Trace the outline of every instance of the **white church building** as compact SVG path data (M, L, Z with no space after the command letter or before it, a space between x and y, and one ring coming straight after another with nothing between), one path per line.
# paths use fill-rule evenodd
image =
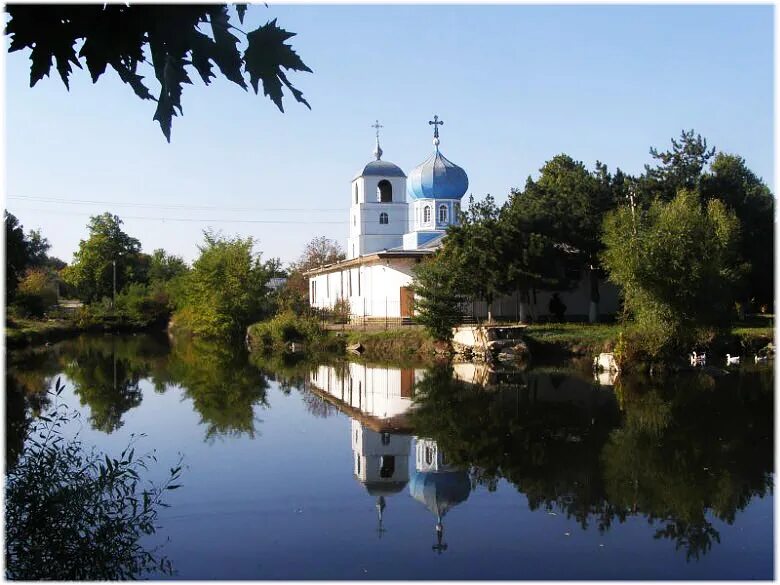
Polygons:
M352 179L350 192L349 231L345 260L308 271L310 306L330 310L339 300L348 302L352 318L387 319L404 319L413 317L413 268L441 245L448 226L458 224L462 198L468 190L469 180L464 169L448 160L440 151L439 126L444 123L435 116L429 123L434 126L433 152L407 175L399 166L382 159L383 152L379 143L379 122L373 126L376 130L376 145L373 159ZM558 293L567 307L567 315L587 315L589 311L589 293L587 280L583 279L575 290ZM521 318L529 308L521 305L519 297L514 295L494 301L492 311L494 317ZM548 314L548 304L552 293L539 290L530 311L533 318ZM617 292L611 289L602 291L601 306L611 313L617 309ZM468 311L477 319L487 316L487 303L471 303Z

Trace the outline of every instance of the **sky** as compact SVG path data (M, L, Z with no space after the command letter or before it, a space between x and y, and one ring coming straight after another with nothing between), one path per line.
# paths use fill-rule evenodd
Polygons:
M5 55L5 205L27 229L41 229L52 245L51 254L69 262L87 232L88 217L108 210L123 219L125 232L139 239L145 252L160 248L193 261L207 227L231 235L253 236L263 257L294 261L311 238L322 235L346 245L351 180L373 156L375 119L380 120L383 157L409 172L432 153L432 116L443 118L440 152L469 173L469 193L479 199L490 193L501 203L556 154L566 153L592 168L597 160L629 173L641 173L652 145L664 150L683 129L694 128L719 150L742 155L750 168L774 190L773 99L773 6L462 5L275 5L250 5L242 30L249 31L276 17L280 26L298 34L289 41L313 73L291 73L290 77L312 106L311 110L287 97L283 114L267 99L219 78L206 87L194 71L182 97L184 116L174 120L171 144L167 143L153 117L155 103L140 100L109 70L94 86L86 69L75 71L68 92L56 73L29 88L29 55L21 52ZM145 75L153 95L160 90L149 68Z

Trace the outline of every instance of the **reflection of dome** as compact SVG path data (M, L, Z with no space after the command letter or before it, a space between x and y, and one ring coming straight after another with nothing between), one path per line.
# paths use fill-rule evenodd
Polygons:
M459 199L466 193L469 183L466 172L461 168L444 157L437 148L433 154L410 173L408 183L409 187L408 192L412 199L428 198L433 199Z
M371 481L363 482L361 481L369 494L373 496L390 496L401 492L408 483L405 481Z
M466 500L469 496L471 487L468 472L462 471L428 472L415 472L410 482L410 493L412 497L423 504L439 518L443 517L449 509Z
M406 177L406 176L402 169L396 165L390 162L381 160L375 160L368 163L364 168L362 172L358 174L356 178L370 176L397 177Z

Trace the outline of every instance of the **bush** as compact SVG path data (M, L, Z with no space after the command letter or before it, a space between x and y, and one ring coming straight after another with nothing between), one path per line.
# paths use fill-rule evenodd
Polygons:
M167 505L162 501L165 491L180 487L174 483L181 474L181 464L171 469L169 478L161 484L142 488L141 475L155 459L151 454L135 457L132 441L117 460L91 450L87 452L79 439L65 440L64 426L76 416L63 404L54 404L48 412L30 423L25 438L23 450L17 464L9 468L7 474L5 510L6 578L22 580L113 580L134 578L159 570L172 574L170 562L156 555L156 550L147 550L139 543L143 537L155 533L159 507ZM54 395L58 397L64 388L57 379Z
M286 311L276 315L270 320L253 324L248 328L247 335L251 348L261 350L284 349L289 342L301 342L323 350L329 343L327 331L323 329L319 321L315 317L299 316L290 311Z
M171 312L169 305L169 297L162 285L151 286L138 283L134 283L127 286L123 292L116 299L116 308L118 313L131 324L139 326L147 326L153 324L163 324L167 322Z
M57 303L57 297L56 286L51 275L46 270L40 269L29 269L19 284L14 303L24 315L40 317L43 316L47 309Z

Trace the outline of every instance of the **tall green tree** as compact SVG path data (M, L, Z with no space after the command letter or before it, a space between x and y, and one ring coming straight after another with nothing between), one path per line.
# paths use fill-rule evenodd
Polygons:
M561 154L554 157L541 168L538 180L529 178L523 191L514 193L509 202L510 216L517 232L540 235L536 247L544 245L537 255L551 263L584 272L589 279L591 304L590 321L596 321L598 317L598 304L600 300L599 282L602 277L600 254L603 248L601 240L601 227L604 215L615 207L624 182L624 175L618 170L614 176L610 174L606 166L597 161L595 172L590 173L582 162L576 161L566 154ZM551 244L558 253L549 253ZM562 285L566 278L562 276L558 281ZM541 254L546 248L547 254Z
M415 295L415 320L426 327L435 340L450 341L452 337L452 329L462 321L463 315L462 305L466 300L459 282L457 270L453 270L445 255L437 253L433 258L427 259L414 267L414 276L413 287Z
M689 351L692 344L704 342L713 331L728 324L733 304L734 286L744 274L745 267L740 263L737 247L740 221L720 200L711 200L704 206L695 191L683 190L669 204L657 199L647 210L623 205L606 217L604 231L605 249L603 259L611 281L621 287L628 316L635 322L644 339L644 350L651 360L673 351Z
M699 188L702 173L707 169L709 162L715 154L716 148L708 148L707 140L691 129L682 131L679 139L671 138L671 148L665 151L660 151L654 147L650 147L650 154L657 162L656 166L645 165L645 172L639 181L639 194L645 204L649 204L653 198L658 197L668 201L674 198L680 189L695 190Z
M178 289L178 298L173 299L178 309L173 319L177 324L198 336L217 338L227 338L243 336L248 325L262 318L268 311L268 290L266 286L269 279L269 273L258 255L253 252L254 241L251 237L243 238L239 237L229 238L207 231L204 235L204 244L199 247L200 255Z
M123 221L117 216L107 212L100 215L91 217L88 225L89 237L85 240L81 240L72 264L63 270L63 277L66 282L77 289L80 298L90 303L105 297L111 297L113 292L114 261L116 265L116 290L119 294L127 284L135 282L145 283L148 278L148 256L142 254L140 241L128 235L121 228Z
M486 301L488 309L488 321L492 321L492 303L495 298L507 292L510 285L505 263L508 250L508 243L506 231L501 220L501 209L496 205L493 197L489 194L482 202L470 198L468 209L460 215L460 221L458 225L449 226L441 253L441 261L449 266L455 275L459 290L464 296Z
M148 279L150 283L166 282L171 280L176 277L186 274L189 269L186 263L180 256L169 254L163 249L155 249L150 257L149 264Z
M23 227L14 215L4 210L5 236L6 277L5 281L6 301L8 304L14 297L17 290L19 281L30 262L30 257L28 243L24 235Z
M775 204L774 197L766 184L748 168L743 158L737 155L718 153L713 160L710 170L701 177L700 188L703 200L718 199L734 211L742 226L742 236L739 243L740 256L750 265L750 271L740 292L742 298L753 299L759 305L766 305L771 309L774 303L774 218Z
M190 76L194 69L207 86L216 76L214 64L224 78L247 90L247 80L257 94L261 81L264 93L282 110L283 88L287 88L297 102L309 106L302 93L288 79L286 71L311 71L286 41L294 35L278 26L275 19L247 34L236 26L227 5L185 4L38 4L11 4L6 9L9 17L5 32L11 37L8 52L30 49L30 87L49 74L53 63L67 88L75 64L80 70L85 63L94 83L110 66L140 99L157 101L154 117L169 142L173 117L182 115L182 96L184 85L192 83ZM156 99L144 83L145 66L151 57L150 69L161 87ZM246 5L238 4L236 10L239 22L243 23ZM246 38L246 44L242 54L236 32Z

